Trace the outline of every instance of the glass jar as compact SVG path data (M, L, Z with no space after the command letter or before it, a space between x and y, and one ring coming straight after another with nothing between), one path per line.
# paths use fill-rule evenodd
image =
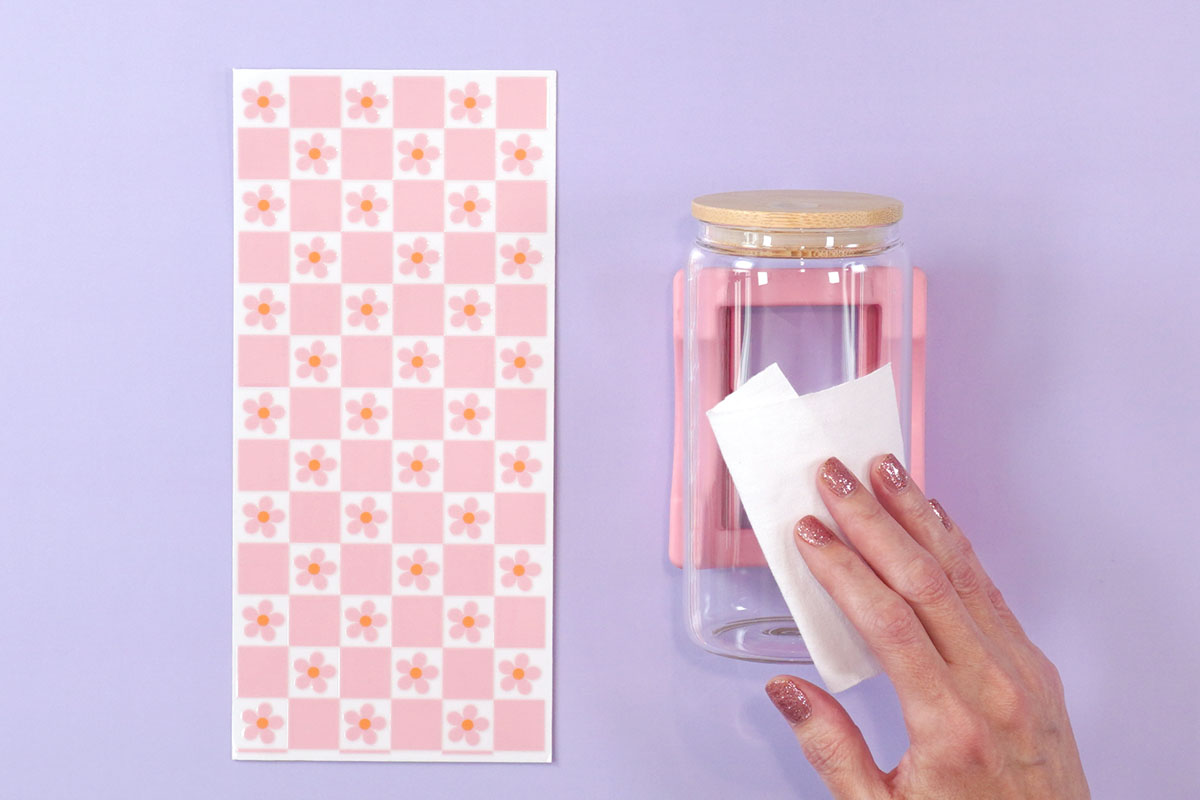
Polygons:
M891 198L868 194L816 191L749 191L697 197L691 208L700 230L684 276L677 277L677 396L677 439L672 556L684 568L685 610L690 636L708 651L736 658L782 662L809 662L809 656L745 516L704 412L769 364L777 363L799 394L822 390L862 376L890 363L895 380L909 470L917 484L923 483L925 277L911 268L898 228L903 204Z

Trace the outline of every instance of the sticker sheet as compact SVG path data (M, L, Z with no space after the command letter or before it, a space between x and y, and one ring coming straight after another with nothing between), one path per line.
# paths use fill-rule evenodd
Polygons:
M555 78L550 72L236 70L233 77L235 274L233 702L232 737L234 758L411 761L549 761L551 744Z

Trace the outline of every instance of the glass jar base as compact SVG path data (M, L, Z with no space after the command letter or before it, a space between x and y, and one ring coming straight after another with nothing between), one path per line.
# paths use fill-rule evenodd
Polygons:
M732 658L761 662L811 664L812 659L793 619L789 616L772 616L733 620L714 629L707 638L705 645L710 652Z

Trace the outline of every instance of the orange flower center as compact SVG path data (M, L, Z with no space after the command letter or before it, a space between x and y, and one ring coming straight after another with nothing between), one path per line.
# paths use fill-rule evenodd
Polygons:
M308 155L311 160L318 160L321 156L321 149L314 147L309 149Z
M320 356L315 355L311 355L308 360L308 364L313 367L320 366L321 362Z
M465 512L462 517L462 521L467 524L474 524L476 517L472 512Z
M373 415L373 409L365 407L360 411L360 416L364 419L370 419Z
M308 564L307 571L311 574L315 575L320 573L321 569L320 565L316 562Z
M367 212L371 211L373 207L372 201L364 199L360 204L361 211Z
M415 472L420 472L423 468L423 464L421 460L414 459L410 464L410 469Z
M512 673L512 677L516 680L522 680L525 676L525 671L520 668L515 668Z
M516 460L513 465L513 470L518 473L523 472L526 468L525 462L520 460Z
M424 155L424 151L420 148L413 148L410 154L414 160L418 160L422 159Z
M526 570L525 566L521 564L516 564L513 568L513 574L518 577L525 575Z
M463 415L466 420L473 420L476 416L476 412L473 408L468 408L464 410Z
M514 366L518 368L523 368L526 366L527 362L525 358L517 355L513 362Z
M474 724L473 720L469 719L464 719L461 724L462 729L468 731L472 730L474 728Z
M527 155L526 150L519 148L514 151L514 157L518 160L524 160Z
M513 259L515 263L520 264L524 264L527 259L526 254L522 252L519 252L514 255Z
M257 625L266 627L270 623L270 619L268 615L264 614L259 614L256 619Z
M321 258L321 254L315 250L308 253L308 260L312 263L316 263L320 262Z
M260 511L257 515L257 520L262 523L266 523L270 520L270 516L269 512L265 511Z
M477 310L475 304L466 304L463 309L464 315L471 316L475 314Z
M358 723L359 728L365 731L371 727L371 721L366 718L361 718Z
M269 408L265 407L260 407L257 412L257 416L260 418L265 419L269 417L271 412Z
M258 314L265 315L269 314L271 310L271 306L267 303L260 303L257 308Z
M420 356L414 356L411 361L411 365L416 368L422 367L424 363L424 359Z
M475 620L473 616L463 616L462 625L467 628L473 627L475 624Z
M477 105L477 100L473 97L466 97L463 102L464 106L468 109L473 108Z
M372 106L374 102L372 96L364 96L360 102L362 106L368 108Z
M475 211L476 207L476 203L471 200L466 200L463 204L463 209L467 212L471 212Z
M260 729L266 729L269 725L269 720L265 717L259 717L256 721L256 727Z
M419 667L414 667L409 670L409 675L414 680L422 678L423 672Z
M311 459L308 463L308 468L312 471L317 471L321 469L321 462L317 459Z
M373 520L373 515L367 511L363 511L359 516L360 521L363 523L369 523Z
M371 626L372 622L371 616L367 615L362 615L359 620L359 624L363 627L367 627Z
M257 204L257 208L262 211L267 211L270 207L270 202L265 199L260 199Z
M422 263L424 259L423 253L419 252L413 252L410 257L410 261L415 264Z
M320 669L315 666L311 666L307 669L306 674L311 678L315 678L319 677L320 673Z
M410 568L410 573L414 575L421 575L423 572L423 566L418 563L414 563Z
M365 303L360 306L360 311L364 316L372 314L373 310L373 306L369 303Z
M256 103L260 107L264 108L268 106L270 102L269 98L264 95L260 95L257 99Z

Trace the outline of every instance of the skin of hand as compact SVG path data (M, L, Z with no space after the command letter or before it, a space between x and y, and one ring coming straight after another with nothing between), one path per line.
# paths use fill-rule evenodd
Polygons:
M894 455L875 460L870 468L874 497L842 463L833 457L821 466L817 480L824 502L853 549L813 516L797 522L794 539L809 568L863 636L896 687L911 745L894 770L885 773L876 765L862 735L843 707L826 691L794 676L778 676L767 683L766 691L790 725L806 757L837 800L882 800L886 798L1049 798L1071 800L1090 796L1064 702L1064 692L1057 669L1027 636L980 563L966 537L935 500L926 500Z

